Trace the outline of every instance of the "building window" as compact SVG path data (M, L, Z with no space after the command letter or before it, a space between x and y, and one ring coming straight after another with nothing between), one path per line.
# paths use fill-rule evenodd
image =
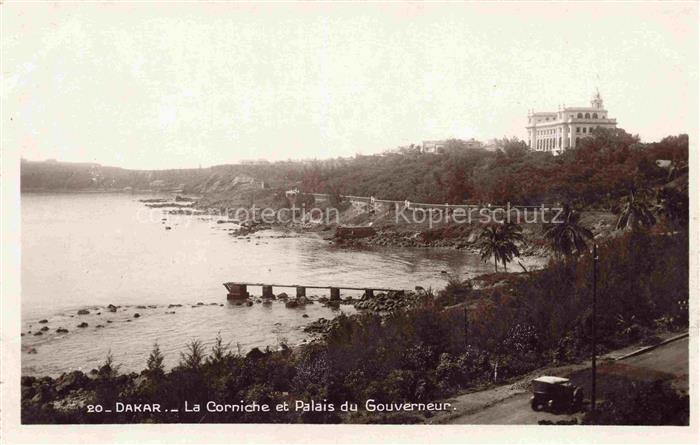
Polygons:
M590 113L586 113L585 116L586 119L590 119Z
M592 119L598 119L598 115L597 113L593 113L592 117L594 118Z
M580 133L580 127L576 127L576 133Z
M585 133L586 133L587 129L586 127L583 127L582 132Z
M583 117L582 113L578 113L577 118L582 118Z

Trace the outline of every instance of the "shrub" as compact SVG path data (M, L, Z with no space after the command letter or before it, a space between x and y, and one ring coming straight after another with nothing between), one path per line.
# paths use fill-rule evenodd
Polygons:
M616 387L608 391L605 395L605 399L598 407L595 414L588 412L584 418L584 424L616 425L672 425L685 426L689 425L689 397L685 395L680 395L666 382L658 380L653 382L631 382L627 381L619 382Z

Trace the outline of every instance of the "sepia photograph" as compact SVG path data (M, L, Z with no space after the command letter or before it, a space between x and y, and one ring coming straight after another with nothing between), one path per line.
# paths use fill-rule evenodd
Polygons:
M318 432L311 440L354 441L461 440L547 442L559 437L578 442L698 442L697 195L691 168L697 168L699 20L697 2L26 2L2 1L2 18L2 409L2 443L63 442L137 443L142 432L153 443L225 441L206 435L247 431L235 441L275 440L291 443ZM294 425L306 425L300 436L289 437Z

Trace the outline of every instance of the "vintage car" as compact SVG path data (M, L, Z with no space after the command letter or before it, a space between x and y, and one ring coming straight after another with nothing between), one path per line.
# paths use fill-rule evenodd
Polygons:
M551 376L542 376L532 380L533 394L531 398L531 406L533 410L537 411L545 409L551 412L575 412L581 409L583 402L583 393L582 389L572 384L569 379Z

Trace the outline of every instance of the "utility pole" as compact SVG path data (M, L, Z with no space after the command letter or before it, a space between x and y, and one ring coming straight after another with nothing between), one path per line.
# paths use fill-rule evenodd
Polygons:
M593 281L592 304L592 323L591 321L592 329L592 369L591 402L591 411L595 416L596 406L596 355L597 343L596 322L597 278L597 267L598 261L597 244L593 243Z
M464 336L465 350L468 346L468 316L466 304L465 302L464 313Z

